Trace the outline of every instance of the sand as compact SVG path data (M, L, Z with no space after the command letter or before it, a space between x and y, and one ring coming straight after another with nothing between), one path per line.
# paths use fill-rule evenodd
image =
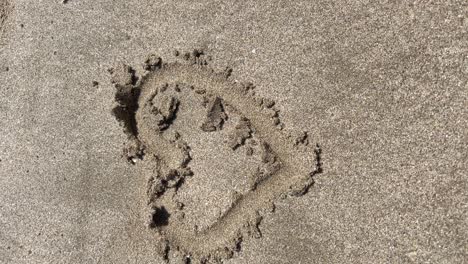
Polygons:
M249 1L244 3L149 1L2 1L0 8L0 263L393 263L463 263L468 258L467 169L468 116L467 53L467 4L463 1L441 1L405 3L385 2L299 1Z
M140 211L143 218L149 219L147 226L155 231L155 241L162 245L161 256L169 262L169 252L176 251L185 261L218 262L231 258L238 252L246 236L261 238L261 233L258 227L265 215L274 211L275 200L291 195L298 196L304 195L313 183L313 177L321 172L320 146L310 148L306 133L298 138L296 133L287 130L279 118L279 110L275 109L273 100L255 96L254 85L230 79L230 69L217 73L209 67L203 52L196 50L184 55L185 62L164 63L162 59L152 55L146 60L143 76L138 77L135 70L129 66L122 65L110 71L116 89L114 114L121 123L129 139L128 146L124 150L124 159L144 169L140 173L146 184L146 191L141 201L147 201ZM193 196L198 196L193 187L203 176L208 177L211 183L233 180L234 173L227 171L220 175L210 170L198 170L191 167L207 167L207 162L218 162L218 168L246 163L246 158L250 163L260 162L245 172L247 180L242 188L229 189L212 205L194 202ZM211 221L202 214L197 214L196 210L205 212L216 209L219 214ZM205 192L200 195L201 200L207 199L206 192L210 186L203 186ZM200 154L199 149L208 149L209 153Z

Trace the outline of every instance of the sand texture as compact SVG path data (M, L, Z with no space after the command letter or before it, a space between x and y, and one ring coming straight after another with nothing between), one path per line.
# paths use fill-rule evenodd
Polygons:
M7 0L1 0L0 3L0 42L6 29L5 28L5 23L10 13L12 8L10 2ZM0 43L1 45L1 41Z
M464 1L208 1L90 0L46 1L0 0L0 263L406 263L466 263L468 256L468 4Z
M313 177L321 171L320 148L308 146L307 134L303 135L286 131L272 100L255 96L254 86L250 83L240 83L229 78L230 68L218 73L209 67L203 52L197 50L184 55L185 62L163 63L162 59L152 54L146 61L144 67L147 71L139 79L131 67L123 65L110 70L116 90L116 100L118 104L114 109L114 116L121 121L129 139L128 147L124 149L124 159L133 164L142 162L145 169L140 173L147 183L146 194L148 226L157 230L156 243L163 244L163 258L169 260L169 251L176 250L186 261L217 262L232 257L235 251L239 251L245 236L262 237L258 227L265 211L272 212L276 198L290 194L297 196L305 194L313 183ZM201 167L207 153L201 157L191 152L201 153L193 147L208 148L209 152L224 154L219 161L219 166L227 166L248 159L257 164L247 171L247 184L239 190L229 190L230 204L219 209L219 214L205 229L200 225L203 221L194 224L184 216L193 199L186 200L178 195L179 190L198 178L190 166ZM228 173L215 176L210 172L211 181L219 181L235 176ZM205 204L192 204L199 210ZM228 152L243 152L239 156ZM190 217L195 213L188 210ZM208 220L201 215L199 219ZM192 191L191 195L196 195L196 191ZM217 160L214 154L212 160Z

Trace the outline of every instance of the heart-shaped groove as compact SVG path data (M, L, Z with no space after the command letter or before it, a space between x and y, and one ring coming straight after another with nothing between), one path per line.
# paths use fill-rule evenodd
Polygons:
M274 210L274 200L288 195L300 196L306 193L314 181L313 176L322 171L319 146L310 144L306 132L295 133L288 131L279 118L279 112L274 101L256 96L254 86L249 83L239 83L230 77L232 70L228 69L218 73L208 66L209 57L205 56L203 52L195 50L191 53L186 53L178 62L164 63L155 55L150 55L144 64L145 71L139 79L131 67L124 65L111 69L112 81L116 88L116 106L112 112L123 125L129 139L128 145L125 149L125 157L133 164L138 163L147 178L146 190L148 214L148 225L157 239L166 260L170 249L180 253L185 262L197 261L201 263L214 262L233 257L246 236L262 237L258 226L265 215ZM242 193L234 192L230 206L214 222L200 231L185 220L184 205L174 199L178 191L188 179L197 180L191 168L191 148L184 140L184 135L172 127L181 110L186 114L194 110L195 102L199 102L206 110L206 116L200 122L200 130L208 137L224 129L229 136L225 141L226 146L234 153L243 148L248 157L258 153L260 164L250 179L248 192Z

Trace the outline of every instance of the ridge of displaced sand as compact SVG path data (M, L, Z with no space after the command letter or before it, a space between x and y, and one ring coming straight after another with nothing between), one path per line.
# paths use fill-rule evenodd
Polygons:
M139 158L152 163L153 168L147 177L148 181L147 192L148 198L147 205L151 214L149 226L156 230L155 234L162 245L161 253L167 257L169 250L176 250L182 253L187 260L194 260L203 263L232 257L235 251L240 250L240 244L245 236L262 237L258 227L266 212L274 210L274 200L288 194L298 196L304 194L313 183L313 176L321 171L320 160L320 149L309 145L306 133L293 133L288 131L280 120L272 100L256 97L253 85L234 81L229 78L231 70L220 73L216 73L210 68L202 52L197 51L184 55L184 61L167 64L152 54L145 63L145 73L139 80L135 76L135 71L127 66L111 70L117 91L116 98L118 105L114 110L114 114L124 125L130 140L126 153L129 161ZM183 208L175 205L171 199L186 177L191 177L190 162L190 147L177 136L169 140L164 136L165 130L176 116L179 101L173 97L164 95L169 86L177 91L192 92L194 97L200 94L215 98L211 107L218 112L207 116L218 120L209 126L210 130L220 129L224 116L220 102L224 103L240 113L248 126L246 137L251 133L261 140L263 148L262 160L271 170L264 175L255 179L249 192L235 196L230 207L215 223L201 231L195 230L184 222ZM237 144L244 144L242 137ZM234 152L237 142L233 147Z

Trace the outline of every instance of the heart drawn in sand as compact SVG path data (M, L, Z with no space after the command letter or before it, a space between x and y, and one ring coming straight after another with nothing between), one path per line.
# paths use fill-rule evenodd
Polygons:
M178 62L165 63L158 56L150 55L144 64L144 72L139 78L131 67L123 65L110 69L116 90L115 98L117 105L112 112L124 127L128 140L124 156L129 162L140 167L145 184L145 205L149 232L153 232L162 254L167 260L169 251L177 251L186 262L197 261L201 263L216 262L232 257L240 248L241 242L248 237L261 237L259 225L264 216L273 211L275 199L289 195L300 196L307 192L313 181L313 176L321 172L320 149L318 145L310 144L307 133L289 131L281 120L274 101L256 96L254 86L250 83L242 83L231 79L231 69L216 73L208 64L210 58L201 51L196 50L181 56L177 53ZM207 226L200 228L190 220L189 209L180 199L180 190L198 179L193 167L198 148L209 145L220 150L220 163L229 166L229 155L250 161L251 172L247 177L246 190L242 192L232 191L230 204Z

